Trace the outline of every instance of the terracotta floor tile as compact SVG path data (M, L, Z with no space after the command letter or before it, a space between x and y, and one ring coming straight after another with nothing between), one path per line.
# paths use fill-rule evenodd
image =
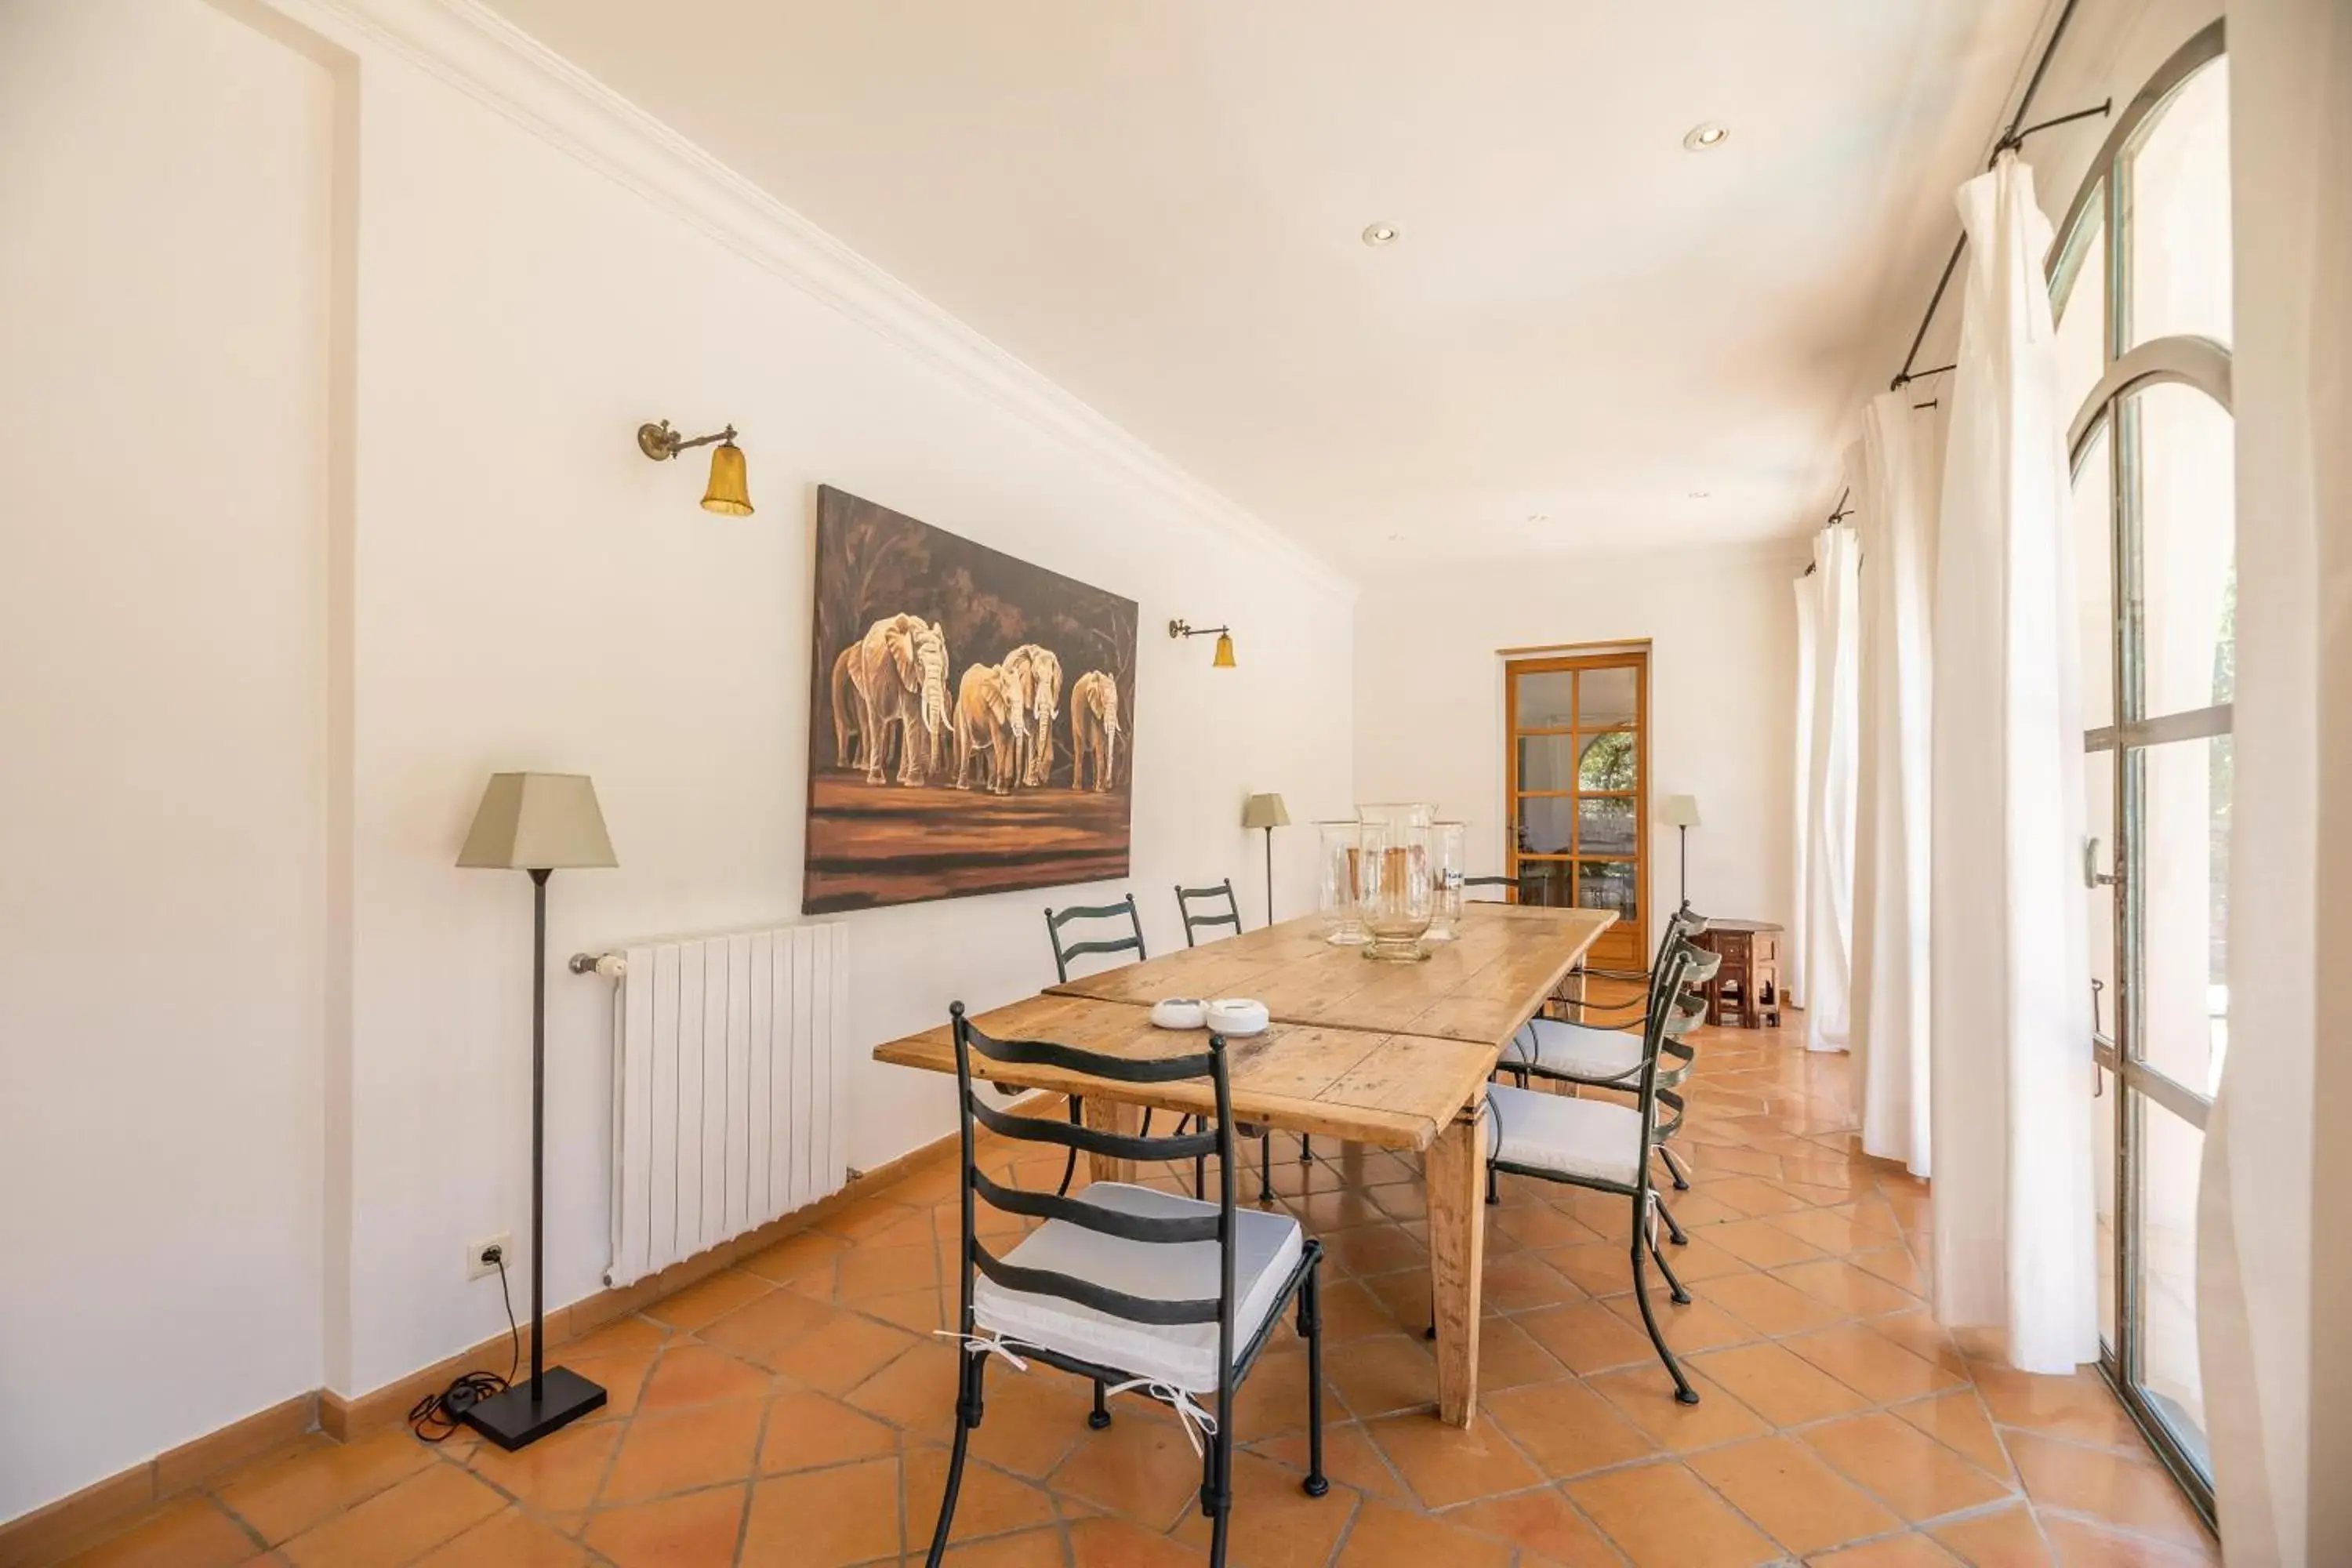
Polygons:
M1922 1305L1920 1299L1842 1259L1827 1258L1772 1269L1774 1277L1849 1316L1865 1316L1915 1310Z
M1587 1292L1558 1272L1533 1252L1519 1251L1504 1258L1488 1258L1484 1280L1484 1300L1494 1310L1515 1312L1585 1300Z
M2012 1472L2005 1449L1973 1390L1963 1388L1941 1395L1890 1406L1888 1412L1939 1441L1997 1477L2009 1478Z
M1675 1401L1674 1386L1663 1366L1651 1365L1607 1373L1588 1380L1588 1384L1665 1447L1677 1452L1686 1452L1746 1437L1764 1436L1769 1425L1698 1368L1685 1367L1685 1374L1701 1401L1694 1406Z
M773 1386L773 1377L762 1368L707 1345L689 1342L673 1345L661 1352L640 1400L640 1408L647 1414L695 1405L758 1399L766 1395Z
M1785 1341L1786 1348L1878 1403L1892 1403L1965 1384L1963 1378L1916 1355L1864 1324L1851 1323Z
M1142 1530L1128 1521L1107 1517L1079 1520L1071 1524L1068 1534L1076 1568L1198 1568L1206 1562L1206 1552Z
M1695 1182L1695 1187L1719 1202L1751 1215L1785 1213L1806 1206L1804 1201L1796 1197L1774 1182L1754 1176L1738 1176L1721 1180Z
M591 1516L583 1538L587 1545L622 1568L727 1568L733 1563L748 1495L746 1489L728 1487L649 1503L601 1510Z
M1704 1372L1776 1426L1788 1427L1869 1408L1873 1401L1780 1344L1765 1342L1691 1357L1690 1365Z
M1558 1488L1543 1488L1480 1501L1451 1510L1445 1518L1461 1528L1509 1539L1523 1547L1522 1568L1533 1568L1534 1564L1558 1564L1561 1568L1619 1568L1623 1559Z
M1659 1441L1626 1418L1617 1407L1580 1382L1568 1382L1493 1394L1484 1402L1489 1419L1501 1426L1549 1478L1565 1478L1647 1457L1658 1451Z
M1830 1552L1809 1560L1810 1568L1953 1568L1960 1561L1925 1535L1906 1534Z
M560 1363L605 1389L608 1403L588 1420L607 1420L634 1413L656 1359L656 1351L628 1352L595 1356L574 1354L567 1348L560 1359Z
M1234 1500L1229 1523L1229 1560L1255 1568L1322 1568L1354 1514L1358 1499L1344 1488L1335 1488L1320 1499L1310 1499L1300 1489L1300 1475L1284 1467L1249 1454L1239 1454L1234 1466ZM1205 1550L1211 1539L1210 1522L1195 1510L1188 1513L1175 1531L1175 1539Z
M836 1320L835 1309L790 1289L772 1291L700 1328L696 1336L703 1342L762 1365L804 1337Z
M1904 1521L1831 1468L1810 1448L1790 1437L1773 1437L1693 1455L1687 1464L1751 1521L1792 1552L1803 1555L1901 1529Z
M564 1358L598 1357L642 1353L650 1356L676 1335L666 1325L640 1315L633 1314L616 1319L564 1343L560 1348Z
M1332 1568L1509 1568L1515 1550L1507 1542L1429 1516L1368 1501L1362 1508Z
M435 1463L347 1511L341 1512L285 1543L283 1553L298 1568L374 1568L407 1563L504 1509L505 1500L471 1473L454 1465Z
M1881 1247L1896 1238L1888 1231L1877 1230L1855 1214L1834 1208L1798 1210L1772 1216L1769 1223L1832 1256L1845 1256L1859 1251Z
M520 1450L509 1452L487 1442L478 1444L467 1462L476 1474L541 1511L580 1510L591 1505L626 1427L618 1421L573 1425Z
M1328 1385L1355 1415L1366 1418L1396 1411L1417 1410L1434 1404L1437 1395L1434 1357L1420 1336L1399 1333L1325 1346L1325 1367Z
M753 1489L742 1542L744 1563L791 1564L795 1568L835 1568L900 1552L900 1468L898 1459L886 1459L761 1480ZM909 1528L928 1545L936 1506L918 1513L909 1507Z
M1781 1550L1750 1526L1683 1464L1667 1462L1612 1471L1567 1484L1570 1497L1637 1568L1746 1568L1780 1559Z
M1924 1299L1928 1292L1925 1276L1908 1249L1899 1244L1850 1253L1847 1259L1857 1267L1901 1289Z
M418 1568L583 1568L589 1560L582 1547L548 1524L515 1508L510 1508L460 1534L419 1560Z
M2202 1548L2210 1537L2168 1474L2152 1460L2125 1457L2021 1432L2011 1435L2009 1446L2028 1495L2039 1506L2083 1515L2129 1532L2189 1547Z
M1517 1326L1571 1372L1582 1375L1655 1359L1656 1351L1643 1330L1600 1300L1587 1300L1519 1315L1515 1321ZM1629 1290L1623 1299L1638 1319L1638 1307Z
M1325 1436L1324 1472L1328 1481L1373 1497L1406 1500L1407 1489L1360 1424L1349 1423L1328 1425ZM1296 1432L1254 1445L1255 1451L1303 1477L1308 1468L1309 1446L1306 1433Z
M2191 1547L2130 1536L2085 1521L2052 1514L2042 1516L2042 1527L2056 1554L2055 1561L2067 1568L2199 1568L2222 1561L2210 1543Z
M759 1253L737 1261L737 1268L781 1285L819 1271L830 1272L837 1257L848 1245L838 1237L819 1231L805 1231L782 1240Z
M956 1311L956 1298L952 1288L929 1287L910 1291L865 1298L856 1303L858 1311L919 1334L929 1334L950 1326Z
M146 1511L124 1529L67 1560L66 1568L221 1568L248 1561L258 1549L250 1532L207 1497L183 1498Z
M951 1428L958 1387L960 1352L952 1343L935 1338L917 1343L842 1397L849 1406L923 1436L944 1439ZM992 1373L985 1389L991 1397L1004 1380ZM1041 1375L1058 1378L1059 1373L1048 1372Z
M1328 1264L1341 1273L1359 1276L1390 1272L1427 1261L1427 1242L1413 1236L1404 1226L1391 1222L1354 1227L1322 1235Z
M2052 1436L2111 1447L2137 1447L2140 1441L2134 1425L2098 1373L2085 1369L2068 1376L2046 1376L2026 1373L1987 1361L1970 1363L1969 1373L1994 1421L2001 1426L2021 1427Z
M1997 1501L2011 1494L2008 1487L1912 1426L1879 1412L1809 1428L1801 1436L1831 1464L1915 1523Z
M1596 1240L1542 1249L1538 1255L1546 1263L1590 1295L1601 1296L1631 1290L1631 1266L1627 1246L1624 1242Z
M864 1243L838 1258L836 1296L845 1304L921 1288L936 1288L941 1280L935 1244L927 1236L920 1245L896 1247Z
M797 1342L761 1359L771 1369L801 1384L836 1395L847 1394L922 1340L906 1331L854 1314L842 1313Z
M1321 1297L1323 1331L1327 1346L1339 1341L1397 1331L1401 1325L1391 1315L1381 1298L1362 1281L1339 1279L1324 1283ZM1424 1302L1415 1327L1425 1326L1427 1310Z
M1706 1239L1755 1268L1767 1268L1823 1258L1825 1250L1767 1219L1752 1218L1709 1227Z
M1432 1413L1394 1416L1368 1424L1367 1430L1424 1508L1438 1509L1538 1484L1543 1479L1517 1452L1496 1423L1480 1421L1466 1431L1438 1421Z
M1679 1355L1756 1341L1760 1335L1753 1327L1694 1295L1690 1303L1675 1306L1664 1288L1653 1284L1648 1295L1668 1344ZM1630 1293L1607 1299L1603 1305L1648 1341L1641 1315L1639 1299Z
M2031 1509L2016 1504L1935 1527L1929 1533L1972 1568L2051 1568L2057 1561L2045 1542Z
M1713 1279L1692 1292L1696 1298L1720 1307L1765 1334L1782 1335L1803 1332L1831 1325L1845 1318L1845 1311L1766 1273L1746 1273Z
M734 1268L719 1272L689 1288L646 1308L646 1316L681 1331L696 1331L771 1292L775 1287L772 1281Z
M965 1541L1050 1523L1055 1519L1052 1501L1045 1490L975 1459L967 1460L950 1540ZM946 1449L928 1448L908 1452L903 1462L904 1504L911 1551L926 1544L936 1526L950 1457Z
M1937 1321L1930 1311L1924 1310L1880 1316L1867 1320L1869 1328L1953 1374L1961 1384L1969 1381L1969 1365L1949 1332Z
M1602 1238L1592 1228L1572 1215L1543 1204L1497 1211L1491 1216L1490 1235L1506 1235L1529 1249L1547 1249L1597 1241Z
M433 1462L431 1452L402 1428L380 1433L349 1445L325 1445L241 1468L214 1488L224 1502L270 1543L280 1542L362 1501Z
M1193 1506L1201 1482L1201 1461L1174 1421L1121 1411L1107 1431L1087 1431L1051 1478L1052 1488L1163 1531L1172 1526L1186 1508Z
M1066 1559L1060 1530L1046 1528L958 1546L951 1546L942 1561L958 1568L1063 1568Z
M649 1412L632 1422L598 1500L605 1504L641 1501L665 1495L745 1479L751 1474L767 1406L756 1400L739 1400L669 1412Z

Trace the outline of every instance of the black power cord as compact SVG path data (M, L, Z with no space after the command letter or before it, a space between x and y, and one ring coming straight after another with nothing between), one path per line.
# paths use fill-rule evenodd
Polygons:
M457 1377L446 1390L421 1399L410 1411L408 1420L417 1439L435 1445L445 1441L461 1427L463 1415L477 1405L509 1388L519 1369L520 1341L501 1247L488 1248L484 1256L498 1268L510 1332L510 1371L503 1377L488 1371L467 1373Z

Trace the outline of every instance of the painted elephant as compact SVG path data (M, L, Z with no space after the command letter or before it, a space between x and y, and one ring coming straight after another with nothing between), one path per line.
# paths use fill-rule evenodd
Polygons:
M1070 689L1070 723L1073 757L1073 789L1087 789L1086 776L1089 759L1093 765L1093 787L1097 793L1109 790L1116 772L1116 757L1121 727L1118 685L1112 676L1098 670L1081 675Z
M1009 794L1020 745L1012 723L1017 709L1003 670L999 666L974 665L965 669L959 686L954 716L957 789L970 789L975 762L983 768L982 787L992 794Z
M1054 761L1054 731L1061 703L1062 670L1057 655L1037 644L1023 644L1011 651L1002 664L1013 690L1025 692L1026 732L1022 738L1018 782L1033 787L1047 784Z
M859 742L858 752L869 784L883 784L896 729L899 751L898 783L918 785L943 767L950 721L946 691L949 657L942 626L903 614L877 620L860 641L837 658L834 674L836 746L845 756L847 738L844 711L855 713ZM854 705L844 702L845 687L857 698Z

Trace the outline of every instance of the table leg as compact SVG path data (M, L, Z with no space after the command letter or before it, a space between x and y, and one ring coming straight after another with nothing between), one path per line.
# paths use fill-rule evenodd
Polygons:
M1474 1112L1446 1127L1424 1156L1438 1377L1440 1417L1449 1425L1467 1429L1473 1423L1476 1401L1485 1223L1486 1136L1484 1120Z
M1133 1136L1139 1132L1141 1114L1138 1107L1090 1094L1084 1098L1083 1124L1095 1130ZM1092 1152L1087 1156L1092 1181L1134 1183L1137 1173L1136 1162Z

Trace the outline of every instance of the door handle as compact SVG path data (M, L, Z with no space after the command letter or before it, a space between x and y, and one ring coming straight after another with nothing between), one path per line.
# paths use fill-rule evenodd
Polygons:
M2086 889L2118 885L2121 880L2121 872L2103 873L2098 869L2098 853L2100 841L2095 836L2084 839L2083 869L2084 882Z

